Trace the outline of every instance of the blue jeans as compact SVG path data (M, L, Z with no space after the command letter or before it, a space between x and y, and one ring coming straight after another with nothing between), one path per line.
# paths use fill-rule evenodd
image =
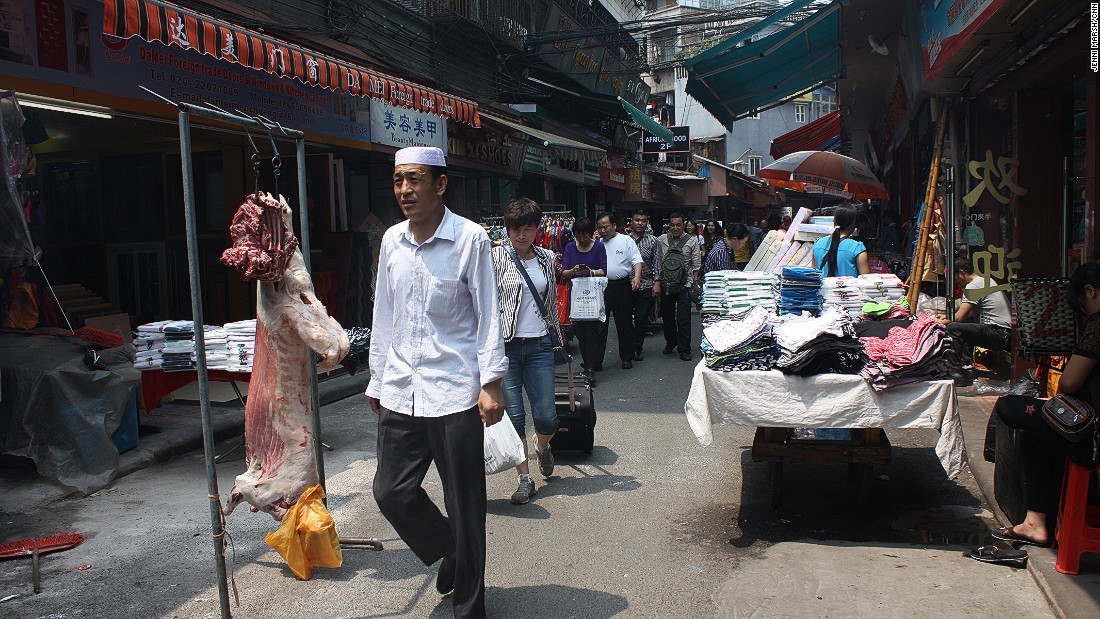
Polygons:
M505 351L510 365L503 384L503 394L508 415L521 438L525 438L525 420L526 414L521 390L525 390L532 406L532 416L536 432L548 436L555 434L558 428L554 389L554 357L551 338L547 335L539 338L514 338L505 344Z

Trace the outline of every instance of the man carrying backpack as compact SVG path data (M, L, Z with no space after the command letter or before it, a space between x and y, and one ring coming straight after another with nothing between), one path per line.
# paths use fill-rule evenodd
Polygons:
M668 223L669 232L658 237L658 259L661 266L661 311L666 344L662 353L670 354L678 350L681 360L691 361L690 299L689 292L700 276L702 266L698 238L685 232L685 221L682 214L674 213L669 216Z

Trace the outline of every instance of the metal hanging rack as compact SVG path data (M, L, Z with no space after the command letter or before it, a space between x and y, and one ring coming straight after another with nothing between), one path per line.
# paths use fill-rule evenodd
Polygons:
M253 116L239 111L229 112L208 104L201 105L172 101L145 87L138 87L179 110L180 146L187 247L193 316L195 325L196 364L212 533L214 542L221 616L227 619L232 617L229 604L229 584L225 558L226 533L217 478L210 408L208 371L206 362L202 296L194 184L194 172L192 163L191 116L210 119L267 135L275 152L272 161L277 193L282 160L275 142L277 136L295 142L298 188L299 240L306 270L311 273L311 260L305 158L305 136L303 132L285 127L260 115ZM314 453L320 486L326 486L320 418L320 406L317 380L316 359L310 355L311 426ZM382 544L373 538L341 538L341 545L382 549ZM255 150L253 157L254 168L258 171L259 154L249 133L249 140Z

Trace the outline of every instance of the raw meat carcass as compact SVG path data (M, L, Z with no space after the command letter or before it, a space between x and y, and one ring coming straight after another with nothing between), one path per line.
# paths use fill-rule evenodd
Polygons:
M222 261L237 268L246 279L259 279L255 354L245 412L245 438L247 471L237 477L224 511L228 516L242 500L280 520L304 491L319 482L312 440L310 361L311 350L320 356L318 367L326 370L338 365L348 350L349 342L345 331L318 300L291 227L291 210L284 200L260 193L258 200L251 195L237 212L231 230L235 245L223 253ZM281 278L270 277L277 270Z

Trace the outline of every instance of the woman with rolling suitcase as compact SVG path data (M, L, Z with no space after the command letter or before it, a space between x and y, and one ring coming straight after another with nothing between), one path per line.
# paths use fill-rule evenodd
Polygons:
M503 389L507 413L521 439L526 437L523 391L531 403L535 434L535 450L541 474L547 478L554 472L554 457L549 444L559 427L555 402L554 345L562 341L555 316L552 321L546 319L545 308L557 308L555 257L553 252L533 245L543 216L539 205L528 198L515 198L504 209L504 221L510 243L492 249L500 307L501 323L509 366ZM511 495L511 503L526 504L537 491L526 459L516 467L519 478L518 489ZM527 440L523 442L527 456Z

